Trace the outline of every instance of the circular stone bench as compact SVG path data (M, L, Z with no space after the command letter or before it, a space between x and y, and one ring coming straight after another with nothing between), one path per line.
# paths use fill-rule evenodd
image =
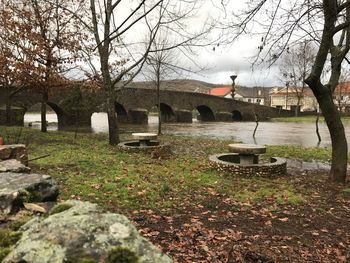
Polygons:
M261 145L249 144L229 144L228 147L230 152L239 154L239 163L242 164L256 164L259 162L258 159L258 155L261 154L266 153L266 147Z
M128 151L133 152L141 151L146 152L152 151L161 147L159 141L149 141L148 145L143 147L140 147L140 142L135 140L131 140L133 141L127 141L119 143L118 146L120 149Z
M132 135L134 138L134 139L139 141L139 147L141 147L148 146L151 140L157 140L157 134L153 133L132 133Z
M240 164L240 157L238 153L223 153L221 154L217 154L209 156L210 166L215 169L237 175L254 176L268 177L277 176L283 176L286 174L287 170L286 160L283 158L275 157L271 157L269 162L264 162L257 164Z
M167 151L170 152L170 144L162 144L157 140L156 139L158 138L157 134L153 133L132 133L132 135L136 140L122 142L118 144L118 147L122 150L129 152L152 152L156 151L161 150L165 152Z

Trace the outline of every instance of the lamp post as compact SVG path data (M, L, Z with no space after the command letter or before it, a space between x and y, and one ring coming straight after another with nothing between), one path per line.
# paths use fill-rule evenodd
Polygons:
M235 80L237 77L237 75L231 75L230 77L232 81L231 95L233 100L234 100L235 92Z

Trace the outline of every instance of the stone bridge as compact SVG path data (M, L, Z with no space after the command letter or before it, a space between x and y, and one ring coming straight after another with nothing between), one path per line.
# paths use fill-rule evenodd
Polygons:
M293 112L245 102L213 96L201 93L196 93L164 90L160 90L160 109L163 122L181 122L188 123L192 122L192 113L197 110L199 114L198 119L202 121L253 121L256 113L262 121L272 117L285 116L293 116ZM60 127L73 125L91 125L91 117L94 112L101 112L105 111L103 91L91 92L82 92L78 89L73 88L54 93L49 95L48 105L54 110L58 118L58 124ZM119 121L139 124L148 122L148 114L156 109L157 103L157 92L151 89L135 88L125 88L119 92L115 103L115 107ZM6 106L11 89L0 88L0 125L6 124L7 117L7 123L18 125L23 125L24 114L34 105L41 102L41 95L30 90L23 91L13 96L11 100L11 114L6 114Z

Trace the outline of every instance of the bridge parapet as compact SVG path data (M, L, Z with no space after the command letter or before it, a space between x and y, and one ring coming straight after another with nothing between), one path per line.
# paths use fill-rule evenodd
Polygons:
M183 122L187 123L192 122L192 112L197 109L200 115L199 119L206 121L253 121L256 113L262 121L268 118L282 116L293 116L294 112L238 101L213 96L206 94L164 90L160 90L160 107L163 122ZM99 112L105 108L105 94L102 89L94 92L83 92L77 88L73 88L50 94L48 104L56 113L58 117L59 126L82 125L91 125L91 115L95 112ZM158 103L156 90L136 88L125 88L117 94L117 98L115 104L118 120L121 122L127 122L143 124L148 123L148 114ZM26 90L15 95L12 99L12 106L20 109L17 114L13 112L12 118L20 121L16 124L23 124L23 116L26 111L35 104L41 102L41 94ZM9 91L5 89L0 89L0 107L4 108ZM5 124L6 120L6 112L0 109L0 124Z

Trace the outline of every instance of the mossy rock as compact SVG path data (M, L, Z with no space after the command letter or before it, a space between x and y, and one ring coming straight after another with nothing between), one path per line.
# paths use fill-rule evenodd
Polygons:
M17 241L21 238L22 234L21 232L17 232L13 231L10 229L4 228L6 229L0 229L0 262L2 262L5 257L11 252L12 248L12 246L16 244Z
M0 261L1 263L3 259L11 252L11 248L6 248L0 247Z
M19 229L23 232L23 236L13 249L2 262L6 263L19 262L24 261L34 263L49 263L53 262L78 263L95 263L103 260L107 263L148 263L152 262L163 263L172 263L173 261L139 234L137 230L127 218L123 215L105 212L98 205L74 200L70 200L63 203L58 204L47 217L35 217Z
M106 257L105 263L138 263L139 261L139 259L134 252L133 253L130 249L121 247L117 247L108 252L107 259Z
M9 229L0 229L0 247L9 247L13 245L21 238L22 234L21 232L16 232L12 231Z
M13 221L12 221L8 224L8 228L14 231L18 231L20 228L22 226L28 222L31 218L32 217L26 216L28 217L24 217L20 219Z
M51 212L50 210L50 215L51 215L63 212L71 208L73 205L68 204L64 203L60 204L58 204L52 208Z
M85 258L78 258L80 259L74 258L70 258L72 259L68 259L63 262L66 263L98 263L98 261L94 260L95 259Z

